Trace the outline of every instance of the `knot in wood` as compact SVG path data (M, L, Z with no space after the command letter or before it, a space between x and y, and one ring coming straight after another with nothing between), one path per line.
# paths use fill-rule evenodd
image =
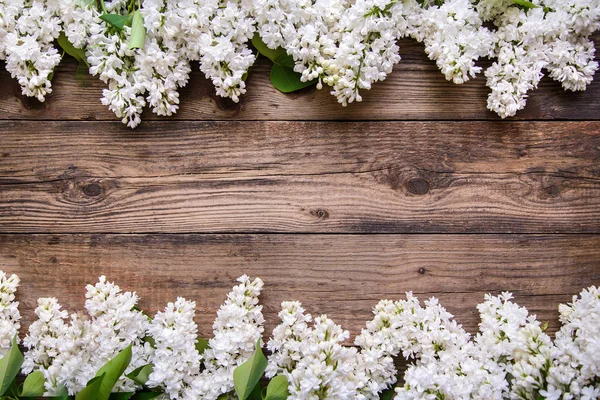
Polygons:
M327 210L319 208L310 211L311 215L315 216L316 217L321 220L325 220L329 218L329 214Z
M92 184L85 185L82 190L85 195L91 197L95 197L100 195L102 191L101 186L95 183L90 183Z
M553 184L545 188L546 192L549 196L554 197L558 196L560 193L560 189L555 185Z
M408 192L409 192L416 195L423 195L429 192L429 184L425 179L421 178L414 178L410 180L409 180L407 184L407 188Z

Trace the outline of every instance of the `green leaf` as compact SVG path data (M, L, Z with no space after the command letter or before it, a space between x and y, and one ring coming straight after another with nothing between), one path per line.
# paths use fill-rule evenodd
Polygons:
M546 331L548 329L549 323L548 321L547 321L543 323L541 327L542 331Z
M19 397L19 386L21 386L17 383L17 379L15 378L12 382L8 389L5 393L5 395L8 400L13 399L11 398L18 399ZM0 397L0 399L4 400L6 398L5 397Z
M20 391L19 397L36 397L43 396L45 390L44 385L45 378L41 371L35 371L28 375L25 380Z
M132 400L151 400L163 394L162 392L158 392L147 391L143 392L137 392L129 399Z
M255 386L254 388L248 397L247 400L263 400L262 391L260 383L260 380Z
M540 7L531 2L527 0L512 0L513 3L521 6L528 9L535 8L537 8Z
M283 53L278 56L274 62L276 64L280 66L286 67L293 70L295 64L294 60L292 56L286 53Z
M97 399L100 400L108 400L112 390L117 381L123 374L131 360L132 354L132 345L130 344L112 359L107 362L104 366L100 368L96 375L97 377L104 376L101 382Z
M311 81L307 82L302 82L300 79L302 75L288 68L275 64L274 64L271 70L270 76L272 84L280 91L284 93L288 93L299 90L312 85L316 83L316 80Z
M208 340L202 338L198 338L196 342L195 348L201 356L208 348L210 348Z
M109 400L128 400L136 393L132 392L119 392L117 393L111 393L109 397Z
M279 48L274 50L269 48L262 40L258 33L256 33L251 41L253 45L259 53L268 58L273 62L282 54L284 54L287 52L283 48Z
M256 345L256 349L252 356L244 363L236 368L233 373L234 383L235 390L239 400L245 400L250 395L262 376L267 366L267 360L264 355L260 344L261 340L259 339Z
M57 40L59 44L63 51L77 60L81 63L84 63L89 69L89 65L86 58L85 54L85 50L77 48L71 43L63 32L61 32Z
M380 395L380 400L390 400L394 397L395 391L395 385L383 391Z
M139 9L133 13L131 37L129 43L129 49L145 48L144 46L146 35L146 29L144 25L143 17Z
M284 375L278 375L273 378L269 383L267 389L265 400L285 400L289 396L288 385L289 385L287 377Z
M86 387L76 394L75 400L97 400L101 399L100 394L101 387L105 377L105 374L102 374L93 378L87 383Z
M119 30L122 30L127 23L127 22L130 17L130 15L125 15L105 13L100 16L100 19L104 21Z
M16 377L23 363L24 358L18 347L16 334L12 341L11 347L6 355L0 359L0 396L5 394L11 385L11 384Z
M145 385L149 378L149 376L153 371L153 364L148 364L137 368L126 376L132 380L140 385Z

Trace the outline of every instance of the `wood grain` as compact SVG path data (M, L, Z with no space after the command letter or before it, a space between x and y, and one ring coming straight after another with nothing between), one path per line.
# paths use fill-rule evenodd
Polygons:
M599 233L600 225L600 122L442 122L334 122L224 122L150 123L133 132L116 123L22 122L0 122L0 232L126 233L175 232L217 233L230 232L445 233L503 232L537 233L554 232Z
M54 296L69 310L79 310L83 308L85 284L94 282L97 276L104 274L127 290L137 291L141 298L140 305L145 311L156 312L179 295L197 301L197 319L201 336L209 336L215 313L239 275L261 276L266 283L262 298L268 333L276 325L280 301L293 299L302 301L308 312L316 315L325 313L356 335L371 316L371 309L381 298L400 299L406 291L413 291L421 300L435 295L468 331L476 333L478 321L476 306L487 292L512 291L518 303L525 306L541 320L549 320L552 333L557 329L557 307L560 302L567 302L584 287L600 284L600 235L560 235L538 236L516 235L203 235L187 234L165 235L0 235L0 264L7 273L18 273L23 281L18 293L25 328L31 323L37 297Z
M217 97L211 84L195 66L188 86L181 90L181 109L172 119L183 120L443 120L500 119L486 108L486 101L489 90L485 85L485 77L481 74L474 80L462 85L456 85L445 80L433 61L427 59L422 45L406 39L399 42L403 59L386 81L376 83L371 91L363 91L363 102L343 108L327 90L306 89L291 95L282 94L273 88L269 80L269 65L265 59L260 58L252 68L247 82L248 92L238 104L226 99ZM104 84L94 77L88 77L83 83L76 80L76 62L66 58L57 69L53 83L54 91L44 103L22 96L18 85L0 65L0 119L8 120L23 119L56 120L118 120L109 110L100 104L100 98ZM517 115L516 119L543 119L598 120L600 105L600 84L595 80L585 92L565 92L560 85L548 78L543 78L539 89L530 93L527 108ZM145 120L164 119L147 112L144 116ZM594 36L595 44L600 44L600 33ZM491 65L491 61L481 61L483 68Z

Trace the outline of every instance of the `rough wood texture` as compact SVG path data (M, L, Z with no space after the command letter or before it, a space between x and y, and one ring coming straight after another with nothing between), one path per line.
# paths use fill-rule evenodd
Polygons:
M213 86L203 76L196 65L188 86L181 90L181 110L171 119L186 120L338 120L342 119L361 120L439 120L500 119L497 115L485 109L488 92L483 75L463 85L456 85L445 80L433 61L428 60L421 45L412 40L407 39L399 41L403 59L386 81L376 83L371 91L364 91L362 103L343 108L326 89L320 91L310 88L291 95L284 95L273 88L269 80L269 64L261 58L251 70L248 82L248 92L238 104L216 96ZM76 62L66 58L57 69L53 83L54 91L44 103L22 96L18 85L0 64L0 119L79 120L116 120L116 118L99 100L104 84L94 77L87 77L83 86L76 78ZM560 85L548 78L543 78L539 89L531 92L526 109L517 114L517 119L540 119L599 120L600 98L600 84L596 79L585 92L565 92ZM162 119L148 112L144 115L145 120ZM600 45L600 34L594 37L596 43ZM492 62L484 61L481 65L487 67Z
M124 232L353 232L413 232L504 232L539 233L552 232L599 233L600 225L600 122L545 123L463 122L454 123L410 122L349 123L295 122L191 122L175 124L155 122L133 132L122 128L118 123L0 122L2 149L0 153L0 232Z
M325 313L357 334L371 316L371 309L381 298L400 299L405 291L412 291L422 299L435 295L468 331L476 333L478 321L476 306L487 292L513 291L518 303L525 306L541 320L549 322L552 333L557 327L557 307L560 302L568 302L582 287L600 283L600 235L507 236L503 235L111 235L0 235L0 264L6 272L19 273L23 282L19 292L24 325L28 326L34 317L35 299L40 296L56 296L68 310L82 310L85 284L94 282L98 275L105 274L125 289L139 292L142 309L154 312L179 295L197 301L197 318L202 336L210 335L215 312L234 283L235 278L244 273L262 277L266 285L262 299L269 334L276 323L280 301L298 299L314 314Z

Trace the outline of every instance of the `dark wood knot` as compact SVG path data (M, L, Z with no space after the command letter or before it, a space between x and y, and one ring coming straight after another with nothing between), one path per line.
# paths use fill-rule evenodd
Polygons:
M407 184L407 188L408 192L409 192L416 195L423 195L429 192L429 184L425 179L421 178L414 178L410 180L409 180Z
M91 197L95 197L100 195L102 191L101 186L95 183L90 183L92 184L85 185L82 190L85 195Z
M553 184L545 188L545 190L548 195L552 197L557 197L560 193L560 189L555 185Z
M316 217L321 220L325 220L329 218L329 214L327 210L319 208L320 209L315 209L310 211L311 215L315 216Z

